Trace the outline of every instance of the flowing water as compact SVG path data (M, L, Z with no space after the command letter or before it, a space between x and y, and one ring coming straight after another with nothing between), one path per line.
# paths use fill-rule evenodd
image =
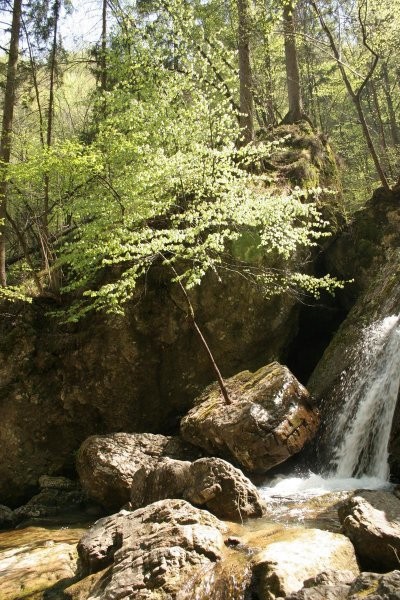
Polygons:
M270 506L275 518L289 522L312 522L333 529L338 528L336 505L351 491L357 489L389 489L388 443L400 385L400 316L389 316L368 327L363 331L354 362L354 367L342 375L341 388L344 402L339 405L339 414L334 415L330 436L333 458L323 474L316 474L310 471L306 475L294 477L278 477L261 487L261 491Z

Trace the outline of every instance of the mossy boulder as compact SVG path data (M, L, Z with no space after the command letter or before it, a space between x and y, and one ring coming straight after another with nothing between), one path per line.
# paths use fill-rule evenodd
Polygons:
M181 435L187 441L203 449L207 452L235 462L249 472L262 473L283 462L302 449L306 442L314 436L319 424L318 412L313 408L308 392L296 379L287 367L274 362L253 373L247 371L239 373L226 381L231 404L226 404L218 386L214 384L199 396L195 405L181 421Z

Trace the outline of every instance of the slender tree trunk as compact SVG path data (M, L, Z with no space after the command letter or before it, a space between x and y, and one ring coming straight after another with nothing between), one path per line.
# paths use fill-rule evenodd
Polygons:
M380 137L381 145L387 169L391 177L395 177L394 176L391 163L389 155L385 129L378 95L375 83L371 80L371 89L373 102L375 110Z
M289 110L284 120L287 123L294 123L303 119L303 104L301 91L299 66L295 35L294 10L294 3L292 0L284 4L283 11L284 44L285 52L285 61L287 84Z
M391 92L390 85L389 75L386 63L382 64L383 87L386 99L388 109L390 128L391 135L394 147L400 145L400 134L395 111Z
M107 0L103 0L102 7L102 22L101 45L101 57L100 61L101 77L100 79L101 89L104 92L107 88Z
M274 126L277 124L277 121L275 109L274 84L272 74L272 70L270 49L270 45L268 35L265 42L265 60L266 80L267 90L266 109L266 113L268 124Z
M238 43L239 65L240 101L240 115L239 122L242 129L242 144L246 145L252 141L254 137L254 114L251 65L250 60L250 27L249 0L237 0L238 16Z
M197 323L193 306L186 290L179 278L177 282L182 292L188 309L188 315L194 329L199 337L201 344L207 355L217 380L222 395L226 404L228 405L232 404L225 382L220 371L209 346L200 328ZM171 264L170 267L175 277L179 277L174 267Z
M14 0L9 54L7 68L7 76L4 100L2 127L0 146L0 214L0 285L4 287L7 285L6 262L6 255L5 222L7 215L7 195L8 189L6 175L7 166L10 162L11 148L11 140L16 91L17 66L18 66L22 0Z
M53 18L54 20L52 45L50 63L50 75L49 96L47 120L46 145L48 149L51 147L53 136L54 114L54 96L57 61L57 56L58 28L61 0L55 0L53 7ZM49 224L50 202L50 181L49 176L47 173L44 178L44 206L42 222L41 243L44 266L49 278L50 288L56 292L59 286L57 280L56 274L52 272L52 265L53 259L50 241Z

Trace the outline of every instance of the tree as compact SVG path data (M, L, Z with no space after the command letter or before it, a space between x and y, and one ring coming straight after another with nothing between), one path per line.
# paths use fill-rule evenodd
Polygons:
M237 0L238 18L238 46L239 68L240 98L240 117L239 121L242 129L242 143L246 145L252 141L254 136L254 117L252 73L250 59L250 25L249 0Z
M358 19L362 35L362 44L372 56L372 58L367 73L363 78L357 89L354 88L348 75L344 64L341 59L340 51L332 33L324 17L315 0L309 0L312 6L319 19L322 27L328 38L335 59L348 93L355 107L366 142L381 182L385 190L389 191L390 187L370 133L362 104L362 95L372 77L378 63L379 56L369 43L362 11L366 4L360 4L358 8Z
M300 72L298 62L298 56L296 44L296 31L294 21L294 14L295 4L293 0L285 0L283 7L283 21L284 37L285 59L289 110L283 122L290 123L294 123L299 121L304 117L303 104L300 81Z
M21 21L21 14L22 0L14 0L13 6L10 43L7 70L7 76L4 100L2 127L0 143L0 284L3 288L7 285L6 262L6 230L7 208L8 181L7 180L7 167L10 161L11 153L13 119L16 100L16 92L17 70L19 54L19 45Z

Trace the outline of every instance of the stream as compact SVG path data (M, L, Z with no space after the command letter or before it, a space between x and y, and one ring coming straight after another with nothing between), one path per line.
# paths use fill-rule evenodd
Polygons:
M243 526L242 531L252 532L263 531L278 523L286 527L312 527L337 532L341 529L336 509L340 502L356 489L390 489L387 446L400 383L400 316L389 316L365 329L360 343L356 368L349 374L344 373L342 379L343 403L338 406L338 414L333 416L330 437L332 449L332 458L322 474L310 472L301 476L278 476L273 479L267 479L258 487L268 506L267 517L250 521ZM73 578L77 565L76 544L88 524L56 525L51 523L33 525L0 534L0 600L62 598L56 594L42 592L61 580Z

